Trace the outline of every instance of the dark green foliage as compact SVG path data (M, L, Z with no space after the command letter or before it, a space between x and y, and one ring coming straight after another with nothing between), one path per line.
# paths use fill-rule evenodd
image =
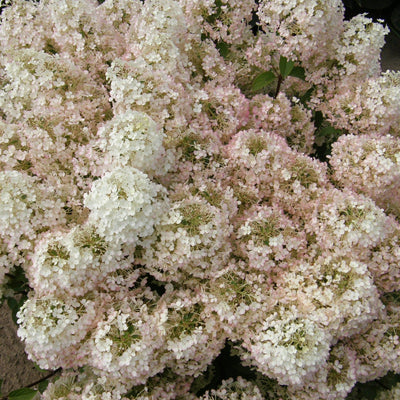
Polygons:
M33 399L36 395L38 391L30 388L22 388L11 392L7 396L9 400L29 400Z
M254 91L258 91L265 88L271 82L276 79L276 78L275 74L271 71L265 71L258 75L254 80L252 84L252 90Z
M301 80L305 80L305 72L304 68L303 68L299 66L295 66L291 71L289 74L289 76L295 77L301 79Z
M227 57L229 54L229 45L222 41L216 44L216 48L217 48L220 54L223 58L227 58Z
M294 67L294 62L290 60L287 60L287 58L283 56L280 56L279 67L280 74L284 80L287 76L289 76L292 71Z
M11 272L6 274L5 287L7 294L1 301L6 300L12 314L12 318L15 323L17 323L17 314L19 310L24 303L27 299L27 295L30 289L28 283L28 281L25 275L25 272L21 266L16 266Z

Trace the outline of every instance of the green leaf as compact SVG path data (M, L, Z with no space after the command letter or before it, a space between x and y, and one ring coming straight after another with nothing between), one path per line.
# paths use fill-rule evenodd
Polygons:
M294 62L289 60L289 62L286 57L282 56L280 57L279 66L280 73L283 79L284 78L285 78L290 74L294 67Z
M294 66L292 70L288 75L289 76L295 77L301 79L301 80L305 80L305 72L304 68L303 68L299 66Z
M37 394L37 390L36 390L29 388L23 388L10 392L8 395L8 399L11 400L32 400L35 396Z
M41 394L45 391L49 383L49 382L47 379L43 381L38 384L38 389Z
M217 48L220 54L223 58L226 58L228 56L229 52L229 47L225 42L221 41L216 44L216 48Z
M323 122L324 121L322 112L320 111L316 111L313 116L314 123L316 127L316 128L320 128Z
M29 289L28 283L28 279L26 277L25 272L21 266L16 266L14 270L11 272L6 274L8 280L6 284L8 288L12 289L14 292L19 293L24 293L28 291Z
M342 131L331 126L326 126L319 129L318 133L321 137L322 136L328 137L335 136L341 132Z
M275 74L273 72L269 71L265 71L257 76L254 80L252 84L252 91L257 91L262 89L265 87L276 78Z
M11 311L18 311L19 305L18 307L18 303L16 299L12 297L8 297L7 299L7 303Z
M19 301L12 297L7 297L7 303L11 311L12 317L14 323L17 324L17 314L19 310L25 302L27 300L27 296L25 295L21 296L21 297Z
M34 364L34 368L38 371L43 373L45 372L49 372L49 370L46 370L39 367L40 366L35 363Z
M8 297L10 298L7 298L7 303L10 309L12 314L12 318L14 323L17 324L17 313L19 310L20 306L16 299L12 297Z

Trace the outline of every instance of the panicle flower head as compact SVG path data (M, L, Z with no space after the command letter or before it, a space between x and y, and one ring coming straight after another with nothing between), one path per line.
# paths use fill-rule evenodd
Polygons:
M166 331L167 335L166 348L168 351L168 366L176 373L183 376L188 375L196 377L202 372L206 370L207 367L220 352L224 346L226 337L224 333L220 322L215 314L207 312L205 305L197 295L189 290L172 291L165 299L168 303L169 312L168 319L166 323Z
M3 283L6 274L13 271L15 266L21 266L26 269L30 263L29 257L32 255L38 234L38 232L43 232L61 225L64 223L60 201L51 197L48 191L50 189L40 185L35 178L21 171L0 171L0 253L0 284Z
M169 313L164 302L157 302L157 297L147 289L126 294L120 299L116 298L107 308L105 314L93 331L87 344L89 353L88 364L95 368L99 375L119 379L123 382L138 385L145 383L148 378L155 375L164 369L165 363L162 353L163 346L165 341L165 330L163 326Z
M358 135L343 135L333 144L331 156L329 160L332 170L332 178L339 185L365 195L373 199L376 204L390 213L398 200L392 194L399 190L400 176L400 170L399 166L400 160L400 151L398 139L390 135L380 136L374 134Z
M248 266L248 268L260 270L266 273L271 269L276 268L284 268L302 254L305 249L305 235L298 230L291 220L283 214L282 210L276 207L262 206L253 206L244 217L237 229L235 245L237 246L237 255L245 259Z
M201 278L208 278L225 263L230 251L229 237L232 231L232 227L229 223L227 212L211 205L207 200L199 196L188 195L187 199L178 197L176 201L171 200L171 207L169 213L165 215L156 227L152 239L152 243L146 247L144 259L147 268L157 279L171 281L169 280L179 281L183 276L192 275Z
M98 133L98 137L104 140L98 144L106 154L111 157L111 164L118 167L129 166L152 175L156 173L160 174L163 152L163 141L164 135L153 120L145 114L137 111L129 110L123 114L119 114L99 129Z
M354 82L350 79L341 81L335 87L328 91L330 94L328 100L320 103L319 109L336 128L342 129L354 135L365 134L375 134L381 136L389 134L398 137L399 133L400 110L399 101L400 95L399 72L388 71L379 76L375 76L367 77L363 80Z
M243 342L238 350L242 360L246 363L256 365L258 370L265 375L276 379L282 385L302 386L302 382L319 369L326 361L328 357L331 338L329 334L316 323L298 314L297 310L293 307L286 310L282 308L271 313L263 320L251 327L251 332L243 337Z
M99 284L115 271L124 268L122 248L113 242L108 242L97 232L95 227L88 224L76 227L66 233L61 232L45 236L36 246L32 259L32 265L28 271L29 282L36 292L41 295L62 293L73 296L82 296L91 291L97 289Z
M96 228L99 234L105 237L106 241L135 244L139 237L145 237L152 234L154 225L159 221L167 206L164 198L165 190L162 186L155 183L144 173L133 167L125 167L119 166L104 175L101 179L94 181L90 192L85 195L84 205L90 210L89 220Z
M251 99L250 108L250 121L248 125L257 130L263 130L267 132L273 132L285 138L290 147L300 152L308 154L313 153L314 135L315 127L310 121L310 111L297 101L294 103L286 96L280 93L274 98L268 95L256 95Z
M75 368L84 365L87 361L87 351L84 346L84 342L87 335L96 325L102 306L101 297L96 300L94 295L89 294L85 297L61 297L50 295L32 297L27 300L17 314L18 320L18 335L24 342L29 359L37 363L42 369Z
M269 40L267 45L270 53L278 52L289 59L297 59L303 64L309 66L313 63L317 65L330 56L331 50L331 42L343 28L343 7L341 2L337 0L322 1L316 0L302 0L298 1L288 0L275 2L265 1L261 1L257 13L259 17L261 27Z
M333 45L335 52L335 58L341 68L338 74L349 76L353 74L357 74L357 79L360 79L379 75L381 70L379 62L380 60L380 52L385 42L384 37L389 33L389 29L381 24L372 22L372 19L368 18L363 14L358 14L350 20L344 22L343 31L334 40Z
M359 249L371 248L384 240L392 228L389 217L384 213L382 209L378 208L373 201L361 195L357 195L350 191L340 191L336 189L327 190L323 198L320 198L316 201L313 215L305 224L305 230L316 237L321 247L333 249L339 241L341 244L341 252L346 251L353 252Z

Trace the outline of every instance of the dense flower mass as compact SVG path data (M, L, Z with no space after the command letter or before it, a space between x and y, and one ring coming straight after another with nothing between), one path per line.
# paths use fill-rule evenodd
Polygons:
M62 369L61 378L52 382L40 397L44 400L118 400L123 399L152 400L263 400L344 400L356 383L380 378L390 371L400 373L400 72L380 71L379 56L388 29L362 15L345 22L341 0L102 0L42 0L38 2L15 0L2 11L0 31L0 296L12 297L14 272L23 270L31 292L18 313L19 337L24 341L29 358L45 369ZM243 368L252 367L252 377L232 376L210 390L206 382L214 361L228 344ZM398 399L399 386L386 395Z

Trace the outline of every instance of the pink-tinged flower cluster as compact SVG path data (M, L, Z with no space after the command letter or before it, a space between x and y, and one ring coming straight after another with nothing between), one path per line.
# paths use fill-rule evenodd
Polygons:
M153 400L266 399L304 400L344 400L357 382L366 382L400 370L400 272L399 121L400 87L399 72L380 72L379 55L387 29L362 15L345 22L341 0L241 0L104 0L42 0L39 4L16 0L0 16L0 295L12 296L9 279L17 267L25 272L31 290L18 315L19 333L29 357L44 369L63 369L60 379L51 383L41 396L42 400ZM243 364L254 369L255 379L231 378L198 396L194 391L229 340ZM255 78L269 71L277 78L255 90ZM296 68L294 76L283 76L282 57ZM334 144L323 132L335 132ZM326 145L326 153L321 154L321 143Z
M375 76L367 76L364 81L347 78L337 84L336 88L329 90L330 96L327 101L320 104L319 108L336 128L343 129L349 133L357 135L362 134L373 134L381 136L389 134L394 136L398 136L399 116L399 108L398 99L400 95L400 72L387 71L381 75Z
M369 197L380 207L384 209L387 213L392 213L398 216L398 197L400 181L400 152L399 143L397 137L389 135L380 136L375 134L369 134L360 136L350 135L346 135L339 138L337 142L333 144L330 162L332 170L332 177L340 187L345 187Z
M262 129L268 132L272 132L276 134L284 137L289 145L296 150L303 153L312 154L313 150L315 127L311 120L312 115L310 110L303 106L298 99L294 98L290 99L280 93L276 98L266 95L256 95L251 99L250 108L250 120L248 125L258 130Z

